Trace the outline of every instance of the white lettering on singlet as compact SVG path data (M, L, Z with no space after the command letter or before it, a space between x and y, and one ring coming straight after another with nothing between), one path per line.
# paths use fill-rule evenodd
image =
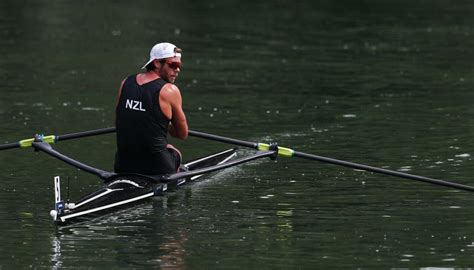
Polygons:
M134 100L126 99L126 101L125 108L128 109L139 111L147 111L142 107L142 103L143 102Z

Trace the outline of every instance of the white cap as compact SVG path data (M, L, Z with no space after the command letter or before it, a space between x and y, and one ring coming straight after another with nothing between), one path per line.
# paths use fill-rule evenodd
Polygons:
M143 69L154 60L157 59L162 59L174 57L181 57L181 53L179 53L175 52L176 45L166 42L163 43L159 43L153 46L150 52L150 57L149 61L141 68Z

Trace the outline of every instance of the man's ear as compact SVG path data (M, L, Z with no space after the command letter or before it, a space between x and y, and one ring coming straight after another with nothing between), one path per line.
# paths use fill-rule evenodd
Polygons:
M159 60L158 59L154 59L153 62L155 68L161 69L161 64Z

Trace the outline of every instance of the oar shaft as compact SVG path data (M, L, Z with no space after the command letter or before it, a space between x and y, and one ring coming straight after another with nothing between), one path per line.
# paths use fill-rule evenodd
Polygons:
M333 164L356 169L388 175L419 181L433 184L443 186L474 192L474 187L456 183L450 182L443 180L435 179L422 176L414 175L397 171L390 170L357 163L350 162L316 155L295 151L293 154L293 156L311 160L313 160Z
M292 157L297 157L312 160L328 163L361 170L409 179L433 184L468 191L474 192L474 187L442 180L430 178L422 176L414 175L396 171L375 167L367 165L350 162L316 155L295 151L291 149L278 146L278 153L283 156ZM261 150L269 145L245 141L216 135L190 130L188 135L192 136L236 145Z
M105 128L92 130L80 132L67 134L61 135L56 136L56 141L60 141L73 139L87 137L92 136L105 134L112 133L116 131L116 127L107 127L109 128Z
M33 142L37 140L35 138L41 138L40 140L51 144L57 141L60 141L80 138L92 136L97 135L112 133L116 131L116 127L110 127L106 128L98 129L86 131L61 135L36 136L32 138L25 139L18 142L4 144L0 145L0 151L9 149L18 148L24 148L31 147Z
M20 143L19 142L15 142L13 143L9 143L1 145L0 146L0 151L3 150L11 149L15 148L19 148L20 147Z

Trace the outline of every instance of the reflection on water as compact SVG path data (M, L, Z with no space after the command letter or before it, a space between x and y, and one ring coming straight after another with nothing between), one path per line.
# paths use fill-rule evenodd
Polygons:
M52 253L51 260L52 266L51 268L56 270L57 269L61 269L63 265L63 261L61 253L61 243L60 239L56 236L53 236L51 239Z
M125 266L131 264L137 264L143 266L158 267L164 269L172 268L177 269L185 268L185 260L188 255L186 244L189 238L187 229L179 225L188 220L181 217L183 209L176 209L176 205L183 205L189 198L191 189L194 196L199 196L200 192L210 185L217 185L222 181L239 172L239 168L232 168L225 171L215 173L203 180L181 188L175 193L171 193L142 204L105 215L56 228L56 233L51 235L51 264L53 268L58 269L69 266L71 259L85 267L96 267L105 263L118 261ZM96 260L78 259L75 254L77 250L82 250L82 254L92 253L97 254L102 254L100 262ZM140 246L134 250L129 249L130 244ZM178 227L174 223L178 221Z
M100 263L95 259L89 260L85 258L80 260L81 266L86 267L98 267L108 261L118 261L125 266L131 264L137 264L142 266L157 267L163 269L172 268L176 269L184 268L186 255L185 244L188 238L186 230L167 228L166 224L157 223L157 218L146 219L161 211L154 208L167 205L167 198L163 197L151 202L142 204L98 218L58 228L56 234L51 235L52 252L51 261L53 269L71 266L70 261L77 257L74 253L79 250L90 250L84 253L102 254ZM137 250L129 250L130 245L137 245L141 247ZM167 221L159 217L159 221Z

